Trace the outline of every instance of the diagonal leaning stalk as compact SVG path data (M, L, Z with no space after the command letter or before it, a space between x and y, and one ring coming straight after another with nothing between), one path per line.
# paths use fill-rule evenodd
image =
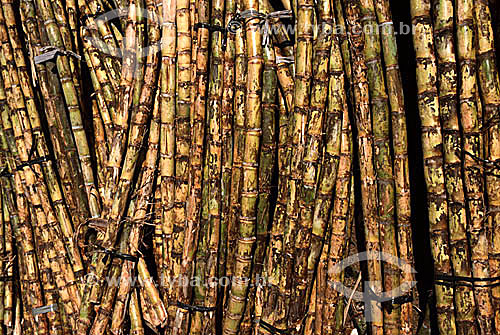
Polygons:
M321 318L317 324L317 333L322 334L337 334L342 327L339 316L343 316L344 312L344 306L341 300L344 298L336 288L336 285L343 282L343 273L335 268L348 254L348 241L351 237L349 233L350 217L349 213L351 204L352 178L352 131L347 110L343 112L340 157L337 177L335 184L335 198L333 202L333 206L329 220L330 232L328 242L323 248L326 249L325 272L322 278L317 279L323 281L322 285L317 286L324 289L317 297L321 300L323 300L321 304L323 308L317 312Z
M100 114L106 129L107 141L107 145L110 146L112 142L113 134L113 116L116 115L115 104L115 93L106 70L99 56L99 50L92 44L89 29L83 28L81 33L85 59L90 71L95 75L97 81L94 85L94 90L98 98Z
M161 119L160 121L159 106L161 104L154 103L152 118L149 130L148 147L147 153L141 169L142 173L137 189L138 194L135 202L135 206L131 220L132 226L129 238L127 254L137 256L138 252L141 233L144 224L148 219L148 212L153 198L159 149L160 127ZM120 278L121 279L112 316L110 330L112 334L119 334L122 330L125 320L125 316L127 304L132 289L132 280L134 275L135 263L128 261L124 261L121 270ZM159 90L157 90L154 101L158 101L159 94ZM162 285L164 285L163 278L159 278Z
M152 107L155 86L157 81L158 53L158 47L156 44L159 39L159 23L154 19L148 26L148 39L152 45L148 51L145 65L144 78L138 98L137 105L135 104L133 114L134 120L138 125L138 120L145 125L146 122L152 109L157 111L157 108ZM111 320L113 305L115 298L119 288L108 284L108 288L104 297L97 316L91 330L91 334L101 334ZM133 243L129 241L129 235L131 235L132 225L136 221L132 220L132 222L127 222L123 230L120 242L120 253L127 253L128 245ZM116 277L121 271L123 261L114 259L109 272ZM129 142L135 138L139 138L145 134L139 135L142 130L133 126L132 125ZM154 1L147 1L146 5L149 13L154 13ZM130 213L134 213L136 202L130 204L128 209ZM137 192L143 191L148 185L140 183ZM135 116L144 115L144 119L135 119ZM138 234L134 229L134 236ZM153 159L156 163L156 154ZM141 171L145 172L144 165ZM137 146L138 142L133 145ZM165 321L161 318L161 322Z
M2 47L3 51L0 57L3 81L7 95L10 108L2 111L2 122L7 135L13 138L10 142L15 144L15 149L11 147L11 151L17 153L17 162L25 163L30 160L25 139L29 139L28 145L32 145L33 134L29 117L35 126L35 134L41 138L38 115L33 105L28 105L30 109L28 114L23 92L29 95L27 101L34 101L30 92L29 81L24 83L22 92L19 83L19 79L27 76L25 67L21 67L19 71L24 76L18 76L18 70L13 59L12 49L6 37L6 30L3 24L3 15L0 15L1 21L0 39L3 43ZM32 169L28 165L22 169L24 186L16 183L16 189L19 194L27 193L41 220L47 227L46 233L55 232L59 233L60 226L56 220L56 214L62 213L53 210L49 197L49 192L59 197L55 207L60 209L63 204L60 200L60 192L55 186L53 176L48 175L47 184L41 180L42 170L39 165ZM72 254L66 252L63 242L58 239L56 249L51 251L58 253L58 257L53 263L56 268L58 260L66 271L61 273L66 277L68 285L60 286L60 289L66 291L70 290L72 295L69 304L73 302L74 306L78 306L80 302L75 282L73 269L69 265L66 254L74 265L78 264L76 258L71 258ZM46 149L41 139L38 143L38 150L43 154ZM52 171L48 163L44 161L43 166L45 173ZM23 60L16 57L19 63L23 64ZM11 39L16 40L16 35L12 34ZM20 45L15 40L15 45Z
M2 211L4 226L4 234L5 256L7 260L5 267L5 276L13 276L13 264L12 235L11 222L17 221L12 225L18 225L19 219L15 206L15 201L13 197L13 193L10 181L3 180L1 183L3 191L2 194ZM1 164L9 171L15 170L15 161L14 159L17 154L12 126L8 120L9 107L6 101L7 97L2 83L0 85L0 99L2 127L0 132L2 149L4 150L4 162ZM2 307L0 318L1 324L6 325L8 332L12 327L13 281L7 281L4 286L4 294L0 299L0 303ZM31 228L26 225L20 226L28 230Z
M61 186L74 226L79 226L83 219L88 216L87 199L85 192L79 186L82 182L80 167L69 125L69 121L65 118L66 110L63 100L62 93L58 78L53 72L55 64L47 62L47 66L43 64L37 64L35 67L45 105L46 117L56 158L56 162L61 182ZM42 47L37 24L35 6L33 1L24 1L21 5L21 18L23 22L25 32L27 33L30 46L30 51L32 55L39 55ZM65 123L61 117L64 115ZM62 125L68 123L68 127Z
M43 243L39 243L42 239L41 237L42 233L38 226L34 233L37 246L37 254L39 257L39 266L40 276L44 291L45 305L50 305L56 303L58 296L57 289L54 284L54 277L50 268L50 262L48 253ZM60 313L57 311L47 313L47 317L49 325L49 329L53 330L55 334L61 334L63 325L61 323ZM33 211L31 210L32 218L31 216L32 222L36 222L36 218ZM66 322L65 326L69 326Z
M90 152L85 132L83 127L82 116L78 94L71 75L71 70L68 56L64 55L60 55L56 60L56 64L60 79L71 123L71 127L75 141L78 154L80 161L85 188L87 194L90 212L92 217L97 217L100 212L99 195L96 189L90 157ZM36 3L40 11L45 24L49 41L54 46L60 48L64 48L60 32L54 20L53 10L46 0L37 0Z
M8 1L2 1L2 6L8 31L1 30L3 34L8 33L11 47L4 43L4 48L6 60L10 69L11 81L13 85L13 89L21 94L25 98L16 102L20 119L24 127L32 127L24 131L24 136L29 140L34 140L36 144L36 149L41 157L48 156L48 150L45 138L42 133L40 116L35 104L33 89L28 78L27 68L22 51L21 43L15 25L15 19L13 5ZM58 183L52 160L42 164L43 170L47 177L47 189L54 204L54 209L59 221L60 228L68 246L75 273L83 274L83 267L80 255L73 237L73 229L71 220L68 212L65 206L61 189ZM26 144L31 146L33 143L27 142ZM17 69L14 68L14 63Z
M290 70L294 68L288 62L276 59L277 71L277 77L282 89L280 93L280 110L278 152L278 193L271 228L269 245L265 255L265 267L263 271L266 275L266 279L269 285L264 287L258 293L258 297L263 308L260 315L261 320L271 325L286 328L287 317L286 304L287 297L286 286L286 279L283 261L285 253L284 239L287 216L287 204L289 197L290 164L291 148L291 134L297 125L292 122L295 111L294 106L294 86L293 75ZM274 47L276 58L284 56L279 47ZM260 327L256 330L260 334L265 330ZM267 10L271 10L269 5Z
M73 43L73 37L68 24L68 17L66 11L66 9L70 7L71 3L64 3L60 0L56 0L51 2L52 8L57 25L58 25L61 36L65 50L79 51ZM76 58L71 57L68 59L70 67L72 79L77 93L80 100L81 100L80 73L80 64Z
M106 217L108 224L104 235L99 243L101 247L108 250L114 247L128 200L130 195L132 179L136 170L138 158L142 145L146 131L146 123L151 114L152 94L153 86L156 82L156 73L155 69L158 62L156 51L152 48L148 57L148 66L146 70L146 80L143 86L139 103L136 110L134 111L128 136L128 143L116 191L114 192L111 205L105 209ZM91 288L88 283L85 288L84 307L80 311L80 316L78 334L85 334L92 320L92 315L90 309L90 303L99 296L102 289L102 281L109 265L105 253L96 253L93 259L92 267L88 271L96 277L99 284ZM133 21L135 17L135 13L134 6L130 6L129 19ZM125 74L129 71L124 69Z
M63 203L54 206L63 225L61 228L73 253L80 257L76 248L76 244L73 240L73 227L79 226L88 215L87 198L84 191L80 186L82 180L80 166L68 121L66 117L66 109L62 100L62 93L58 78L53 72L56 65L48 62L47 66L40 64L35 66L45 104L46 118L51 130L52 138L58 170L61 181L62 195L58 188L50 187L52 201L57 204L63 197L69 208L67 215ZM39 55L42 44L36 24L36 16L34 3L30 1L23 2L22 13L33 48L34 55ZM40 152L42 156L48 152L45 139L36 133L41 124L37 113L33 112L34 117L32 122L32 126L37 137L41 149L44 153ZM47 166L47 173L54 182L57 178L54 171ZM70 220L74 222L72 228Z
M73 326L75 321L74 317L80 303L80 299L73 272L66 257L66 252L60 236L54 227L57 225L53 212L48 210L47 214L41 209L50 207L48 197L41 191L37 193L33 186L34 172L28 169L17 172L14 176L14 188L3 179L3 188L7 190L7 198L9 212L14 213L16 212L14 204L17 204L19 214L11 218L14 230L18 237L25 235L24 239L28 242L29 235L31 234L31 229L28 225L29 219L27 198L24 193L25 184L28 188L28 195L37 219L36 222L37 226L43 229L43 243L45 243L52 259L51 268L54 275L58 278L57 283L60 295L65 302L68 314L72 315ZM19 121L17 115L11 114L13 134L16 139L16 148L13 152L19 153L19 158L27 157L25 145L19 138L22 138ZM34 249L26 243L26 251L28 254L27 261L34 256L29 253ZM5 132L7 135L10 129L6 128L7 123L7 119L2 120ZM40 175L42 170L36 167L35 171ZM16 196L14 199L14 189ZM53 238L54 242L49 241Z
M335 34L339 36L339 43L341 47L341 51L344 61L345 79L347 83L352 83L352 70L350 60L349 40L348 40L346 23L344 15L344 11L342 7L342 0L335 0L334 8L335 8L337 28L336 29Z
M130 0L129 4L126 31L123 43L123 65L121 71L121 78L118 93L116 114L114 119L113 138L110 147L110 156L109 156L105 174L106 178L105 195L103 201L103 209L107 215L110 211L115 193L118 189L121 167L126 145L127 136L129 128L129 119L133 101L134 77L138 74L137 49L137 5L134 0Z
M44 303L44 297L42 289L42 284L38 270L38 264L36 256L36 246L33 237L29 220L26 216L26 212L16 211L15 202L23 201L22 204L26 204L25 198L22 193L20 198L14 197L14 192L11 185L13 178L5 177L1 181L2 190L0 198L1 200L1 209L0 218L2 223L1 227L2 231L1 241L3 254L5 258L2 262L2 275L12 275L12 271L10 263L13 259L9 252L12 248L12 236L10 226L12 222L13 233L16 239L18 251L24 255L24 262L26 265L26 275L29 282L30 292L27 294L32 307L41 307ZM13 153L9 152L5 130L0 130L2 152L2 166L8 171L13 171L14 169L12 157L8 157ZM40 319L40 326L38 330L40 334L48 334L48 321L43 315ZM2 315L5 309L6 314L5 319L7 327L11 307L8 301L1 301ZM2 300L3 298L3 290L8 293L12 288L12 282L2 283ZM1 105L6 103L2 98L4 92L3 85L1 85L0 93ZM45 293L47 288L43 286ZM20 178L19 174L16 178Z
M108 23L104 18L101 4L95 0L87 0L89 1L78 0L79 11L81 16L80 19L81 23L85 28L90 30L93 38L93 43L103 52L102 56L112 84L115 89L118 89L120 81L120 63L119 58L124 55L120 51L119 47L120 37L113 33L113 26ZM128 1L124 0L123 8L126 10L129 3ZM126 20L122 18L122 22L125 22L124 29L126 26Z
M288 117L286 101L281 91L278 91L279 111L279 117L278 124L279 126L277 155L278 175L278 192L275 210L273 214L274 218L270 230L270 236L264 259L263 277L271 288L266 289L261 287L257 293L257 300L259 303L260 315L256 320L262 320L267 323L272 325L276 322L285 323L283 306L276 303L285 301L284 292L280 282L281 276L281 267L280 262L283 251L282 240L283 242L285 212L287 192L288 167L287 163L288 137ZM262 335L263 329L259 326L257 333Z
M92 99L91 104L92 111L93 129L94 134L95 138L94 143L95 143L94 148L95 148L94 153L96 157L98 188L100 194L103 195L104 191L105 180L104 175L104 168L106 163L106 159L109 153L106 140L104 125L100 116L98 104L96 99ZM76 226L80 228L80 225Z

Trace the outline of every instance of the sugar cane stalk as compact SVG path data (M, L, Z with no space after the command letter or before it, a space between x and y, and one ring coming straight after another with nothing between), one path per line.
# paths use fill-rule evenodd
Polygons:
M434 52L434 40L430 14L430 1L411 1L411 14L415 32L413 36L413 42L417 60L417 73L418 105L422 131L422 140L424 160L424 171L428 195L429 219L431 237L431 248L434 261L435 273L450 274L452 270L448 249L449 243L448 228L448 208L443 167L443 154L441 148L443 141L439 115L439 105L437 87L437 71L436 58ZM435 285L438 328L441 333L456 334L455 319L452 308L453 304L453 289L445 286Z
M262 55L261 36L258 18L248 18L245 23L245 38L247 43L248 71L247 82L244 142L244 146L242 167L241 210L238 222L238 239L235 252L236 260L228 302L223 321L223 334L238 332L240 322L244 312L245 300L248 289L253 257L253 249L256 239L255 235L257 216L257 203L259 186L258 178L259 151L261 140L262 130L261 126L262 114L261 108L263 59ZM245 10L259 11L259 2L254 0L247 0L242 2Z

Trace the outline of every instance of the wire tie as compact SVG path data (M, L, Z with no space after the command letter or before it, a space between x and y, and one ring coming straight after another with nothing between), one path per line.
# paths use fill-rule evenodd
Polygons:
M104 248L101 246L94 244L99 250L96 250L96 252L100 252L110 256L113 258L118 258L124 260L130 261L136 263L139 261L139 258L135 256L128 254L120 253L120 252L109 249Z
M32 313L34 316L51 312L55 312L56 310L57 304L53 303L55 304L53 304L32 309Z
M67 50L63 50L57 47L53 46L46 46L39 51L43 52L39 55L34 57L34 63L37 64L41 64L50 61L54 59L58 56L60 55L71 56L79 60L81 60L81 56L72 51Z
M201 313L215 311L216 309L216 307L212 307L198 306L186 304L179 301L177 301L177 307L186 310L191 313L194 312L203 312Z
M290 330L288 329L281 329L277 328L270 324L262 320L260 320L259 323L261 327L274 335L283 334L288 334Z

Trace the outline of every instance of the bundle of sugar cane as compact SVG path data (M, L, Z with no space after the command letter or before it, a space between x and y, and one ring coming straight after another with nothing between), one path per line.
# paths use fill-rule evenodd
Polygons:
M416 334L425 323L415 286L414 255L412 210L424 209L428 212L430 246L433 258L434 316L439 334L494 334L500 332L499 162L500 158L499 127L500 84L496 64L494 28L499 27L486 0L412 0L405 6L411 13L417 89L405 97L395 28L389 0L126 0L0 0L0 334L225 334L243 334ZM408 153L407 119L411 110L405 100L417 101L422 147L413 158ZM410 159L422 160L427 202L411 201Z

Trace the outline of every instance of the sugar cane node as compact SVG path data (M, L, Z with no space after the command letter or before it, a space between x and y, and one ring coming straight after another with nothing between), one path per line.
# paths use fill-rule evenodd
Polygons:
M50 61L54 59L58 56L60 55L71 56L79 60L81 60L81 56L72 51L60 49L60 48L53 46L48 46L41 49L41 54L37 56L34 57L34 63L37 64L41 64Z
M14 281L14 276L0 276L0 282Z
M215 306L213 307L199 306L186 304L181 302L182 301L177 301L176 306L177 304L177 307L185 310L191 313L198 312L204 313L207 312L216 311L217 308Z
M276 56L275 59L276 63L279 64L283 63L290 64L294 63L294 57L292 56Z
M437 285L449 287L465 286L472 287L495 287L500 286L500 276L488 278L458 276L442 274L435 274L435 284ZM478 282L488 282L484 284L475 284Z

